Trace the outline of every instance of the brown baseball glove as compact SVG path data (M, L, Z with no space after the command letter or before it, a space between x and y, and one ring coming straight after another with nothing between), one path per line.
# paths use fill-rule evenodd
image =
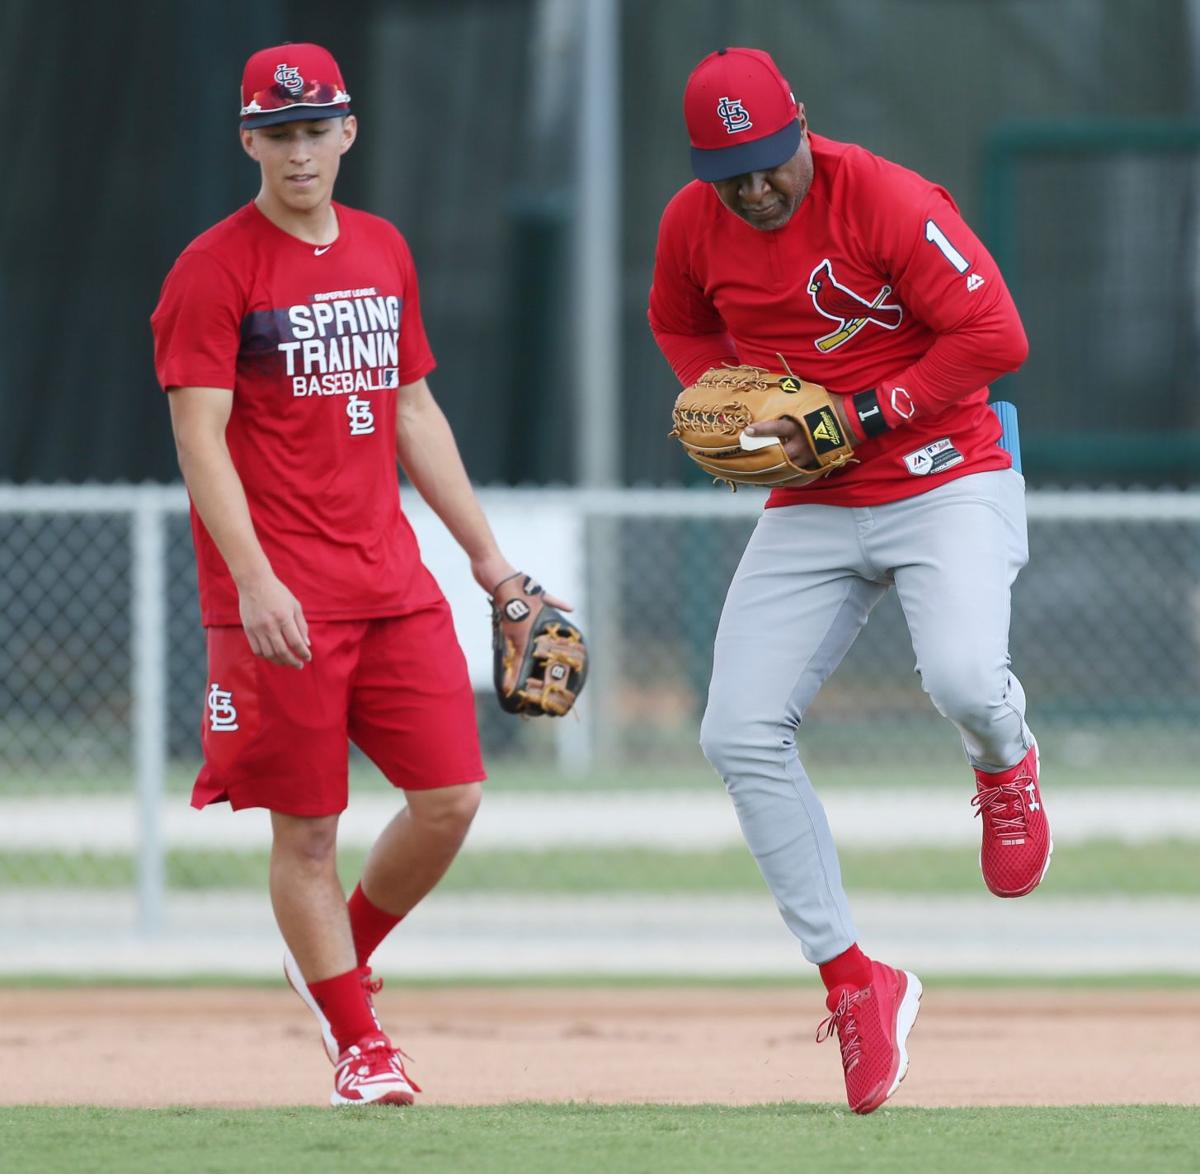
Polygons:
M581 631L545 600L543 588L520 571L496 585L491 595L493 631L494 683L501 708L525 716L563 716L570 711L586 680L588 651Z
M825 476L854 459L852 443L836 412L832 396L824 387L804 380L789 372L782 374L744 365L710 369L694 384L681 392L674 405L672 435L680 440L688 456L715 479L736 488L737 483L766 486L801 485ZM791 461L778 438L744 436L744 429L752 423L761 423L786 417L796 422L810 444L816 463L806 468Z

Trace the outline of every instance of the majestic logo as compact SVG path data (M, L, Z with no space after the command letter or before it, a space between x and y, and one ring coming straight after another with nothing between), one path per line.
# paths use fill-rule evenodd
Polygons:
M841 346L871 322L891 331L900 325L903 315L902 306L885 301L893 288L886 283L870 301L837 282L833 275L831 262L825 258L815 267L810 276L808 288L817 312L839 324L834 331L816 340L815 345L819 352L826 353Z
M282 63L277 66L274 75L275 82L293 96L300 94L304 88L304 81L297 67Z
M355 436L371 434L375 431L375 420L369 400L360 398L356 395L351 395L347 402L346 412L350 422L350 435Z
M985 280L980 274L972 273L966 278L966 284L968 292L973 292L984 284Z
M748 114L743 105L741 99L731 99L727 97L722 97L717 104L717 112L724 122L727 133L734 134L750 129L753 125Z
M239 729L236 709L233 704L231 691L221 689L219 683L214 681L210 688L207 699L210 727L213 732L233 732Z

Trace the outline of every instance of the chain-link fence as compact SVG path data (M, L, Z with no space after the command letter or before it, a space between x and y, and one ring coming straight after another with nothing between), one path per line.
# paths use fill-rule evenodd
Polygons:
M185 799L196 769L205 666L185 497L178 488L26 488L0 489L0 889L94 888L130 893L141 878L144 912L152 922L164 874L168 890L262 886L266 865L265 829L249 815L230 820L187 812ZM628 815L628 804L672 788L700 804L725 801L696 746L714 632L726 588L759 510L758 497L702 491L500 491L482 494L485 507L533 518L548 505L579 516L581 580L595 670L576 723L521 722L503 715L482 688L477 707L494 796L513 801L512 820L483 837L488 862L456 866L454 885L586 888L589 880L546 812L566 795L591 806L589 833L599 845L671 844L687 832L677 814ZM1031 560L1015 590L1012 653L1047 760L1063 775L1150 784L1190 778L1200 752L1200 494L1079 491L1029 494ZM811 774L829 792L905 779L917 784L963 779L958 739L921 692L901 611L889 596L813 707L800 739ZM360 831L347 831L347 868L351 873L392 795L368 762L355 758L352 791L366 803ZM737 829L730 824L713 843L733 847ZM710 869L697 883L719 884ZM528 852L542 853L531 872Z
M1200 359L1200 293L1197 218L1200 207L1200 125L1192 121L1009 122L993 130L986 149L984 237L1006 277L1029 337L1030 356L1019 372L996 383L992 394L1020 401L1026 468L1042 481L1119 479L1124 483L1195 484L1200 471L1200 405L1193 391ZM1152 388L1151 397L1129 413L1128 387ZM1086 389L1086 402L1073 389Z

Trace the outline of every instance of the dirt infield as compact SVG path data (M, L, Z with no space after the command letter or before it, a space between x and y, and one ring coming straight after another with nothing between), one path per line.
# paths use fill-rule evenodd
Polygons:
M841 1101L843 1095L836 1041L817 1048L812 1037L822 1010L816 989L507 989L399 990L392 986L377 999L381 1018L414 1058L410 1069L425 1089L423 1104L491 1104L519 1100L746 1104L779 1101ZM325 1103L331 1073L307 1010L285 989L0 989L0 1104L86 1104L140 1107L176 1105L247 1107ZM1104 991L1008 988L928 991L910 1042L911 1070L894 1103L921 1106L1162 1102L1200 1105L1200 990Z

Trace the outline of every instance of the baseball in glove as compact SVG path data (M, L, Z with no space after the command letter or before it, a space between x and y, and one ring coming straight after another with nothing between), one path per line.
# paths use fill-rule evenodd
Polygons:
M588 651L581 631L545 600L543 588L520 571L497 584L491 595L493 634L494 682L500 705L506 711L527 716L563 716L570 711L586 680Z
M789 371L780 375L750 365L710 369L694 384L680 392L674 407L672 436L678 437L689 457L714 478L736 488L737 484L769 486L800 485L816 480L855 460L852 442L835 409L833 398L824 387L804 380ZM745 436L745 427L786 417L794 421L807 439L816 462L806 468L791 461L778 438Z

